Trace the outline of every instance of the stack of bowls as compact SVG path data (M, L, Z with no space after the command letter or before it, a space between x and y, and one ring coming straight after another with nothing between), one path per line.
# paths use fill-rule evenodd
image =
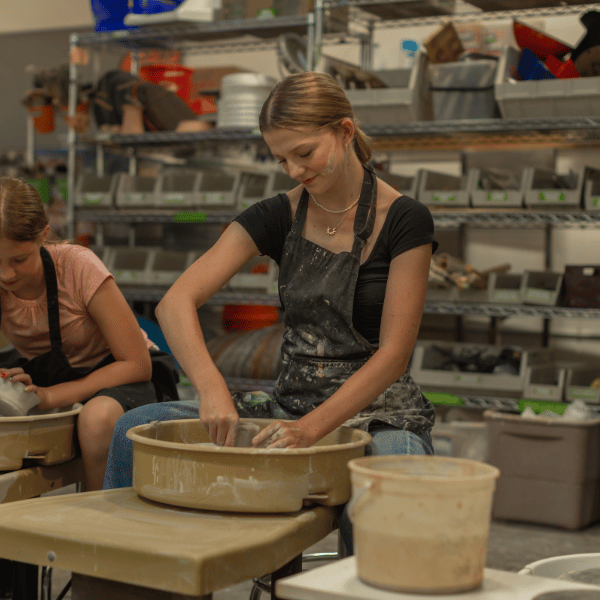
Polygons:
M234 73L223 77L221 81L220 100L218 104L217 127L240 128L258 128L258 121L261 109L270 92L277 82L275 79L258 73Z

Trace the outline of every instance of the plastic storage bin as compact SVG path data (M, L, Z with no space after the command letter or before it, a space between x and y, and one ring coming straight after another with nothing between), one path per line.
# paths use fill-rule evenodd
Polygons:
M418 200L424 204L431 206L456 206L465 207L469 206L469 191L472 187L471 179L473 176L471 171L466 175L458 176L424 169L420 169L419 177Z
M273 173L269 180L268 197L273 197L280 193L286 193L293 189L299 185L299 181L292 178L284 172L278 171Z
M457 394L482 395L504 397L520 397L524 389L526 372L527 367L538 364L547 364L551 362L552 354L548 349L537 349L525 350L519 347L447 342L418 342L415 346L411 361L411 370L414 381L425 391Z
M585 421L571 421L538 417L534 419L524 419L519 414L500 411L486 410L483 417L489 426L489 449L488 462L500 469L492 512L494 518L537 523L572 529L579 529L600 518L599 486L600 462L600 419Z
M572 367L567 370L565 388L565 400L568 402L579 400L592 404L600 404L600 388L592 387L595 381L600 378L600 365L596 366Z
M75 205L82 207L113 207L115 203L115 195L119 180L120 173L112 175L98 176L94 173L82 173L77 182L75 192Z
M155 192L156 186L156 178L152 177L133 175L122 173L119 178L116 193L116 205L125 208L150 207L156 206Z
M238 190L238 209L243 210L256 203L270 196L271 183L274 173L262 172L242 169L240 184Z
M419 176L419 172L412 176L397 174L381 171L376 171L376 176L383 181L395 189L401 194L416 199L418 194Z
M499 113L494 94L494 85L497 63L495 59L484 59L480 60L467 60L429 65L430 85L433 103L433 115L435 120L484 119L499 117Z
M156 187L155 198L157 207L165 208L178 207L195 207L198 203L198 187L201 176L201 172L197 171L181 170L169 170L161 173L158 177Z
M527 167L525 175L526 180L525 205L530 208L561 207L581 207L586 168L582 168L577 172L571 171L565 174L560 174L550 170L532 167Z
M147 284L148 265L151 258L151 254L155 249L146 248L112 247L110 254L110 260L107 266L109 270L113 275L117 283L128 284Z
M475 207L491 207L495 208L506 207L515 207L519 208L523 206L526 184L525 169L520 172L478 168L473 170L470 180L472 186L470 190L471 204Z
M172 285L177 279L192 263L195 256L194 252L171 251L160 249L155 249L151 254L146 275L146 281L148 284L165 285Z
M492 272L488 277L488 302L499 304L522 304L522 299L521 291L522 283L522 274L516 274Z
M586 210L591 211L595 211L600 210L600 170L588 168L585 174L583 205Z
M564 290L563 305L568 307L577 308L600 308L600 265L566 265L563 278L564 284L563 288Z
M600 115L600 77L583 77L579 78L515 81L512 77L512 72L518 65L521 53L514 48L506 46L503 50L499 60L494 87L496 100L503 118L544 118L548 117L595 116Z
M564 274L544 271L525 271L523 275L521 286L521 297L524 304L536 305L553 306L557 305L561 291L563 278Z
M252 259L244 266L242 270L234 275L228 284L228 288L232 291L254 291L262 293L273 294L278 293L277 285L278 267L275 261L264 256L260 256Z
M525 399L538 400L556 402L561 402L564 397L566 374L566 368L554 364L545 366L541 365L529 367L526 372L525 386L523 395Z
M426 293L426 302L453 302L457 301L459 292L457 286L447 287L441 287L429 284Z
M432 108L431 94L429 89L427 67L428 61L426 53L419 53L413 67L408 69L399 69L392 71L379 71L373 72L391 87L381 88L346 90L346 94L353 108L354 113L361 123L372 125L390 125L405 122L431 120L433 115Z
M234 169L228 168L213 168L202 170L200 180L198 186L198 207L205 209L230 209L236 207L236 196L240 179L240 172Z

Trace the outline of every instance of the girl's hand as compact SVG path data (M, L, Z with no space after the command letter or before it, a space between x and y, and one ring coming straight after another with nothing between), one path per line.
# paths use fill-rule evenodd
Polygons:
M25 391L29 393L35 393L40 399L40 404L36 408L41 410L45 410L49 409L54 408L51 400L51 396L49 388L41 387L32 384L26 385Z
M254 437L252 441L253 447L274 448L303 448L310 447L315 441L301 425L298 420L290 423L278 421L271 424Z
M200 419L203 426L209 435L211 442L219 446L234 446L239 426L239 416L229 394L229 402L221 403L212 402L207 398L203 397L200 403Z
M31 384L32 380L30 376L21 368L15 368L11 369L2 369L0 372L0 377L7 379L11 382L22 382L27 386Z

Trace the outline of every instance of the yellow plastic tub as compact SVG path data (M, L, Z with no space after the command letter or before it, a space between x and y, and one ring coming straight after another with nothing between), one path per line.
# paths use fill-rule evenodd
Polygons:
M338 428L310 448L296 449L271 449L220 447L212 445L200 421L196 419L188 419L140 425L129 430L126 435L133 441L133 487L140 496L163 503L192 508L222 511L262 513L294 512L311 503L333 506L345 503L350 497L350 475L347 465L348 461L364 455L365 447L372 437L361 430L344 427ZM262 429L274 421L267 419L241 419L242 422L256 423Z

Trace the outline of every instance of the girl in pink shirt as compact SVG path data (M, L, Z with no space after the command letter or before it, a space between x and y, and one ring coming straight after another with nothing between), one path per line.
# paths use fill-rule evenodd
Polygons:
M22 357L15 363L0 365L0 376L23 382L30 393L36 394L40 400L39 409L49 409L84 403L77 420L77 433L83 461L86 491L101 489L110 442L116 421L127 410L163 399L164 386L152 381L153 367L150 349L155 347L142 330L110 273L93 252L80 246L63 243L48 243L49 227L41 198L35 188L19 179L2 177L0 181L0 329Z

